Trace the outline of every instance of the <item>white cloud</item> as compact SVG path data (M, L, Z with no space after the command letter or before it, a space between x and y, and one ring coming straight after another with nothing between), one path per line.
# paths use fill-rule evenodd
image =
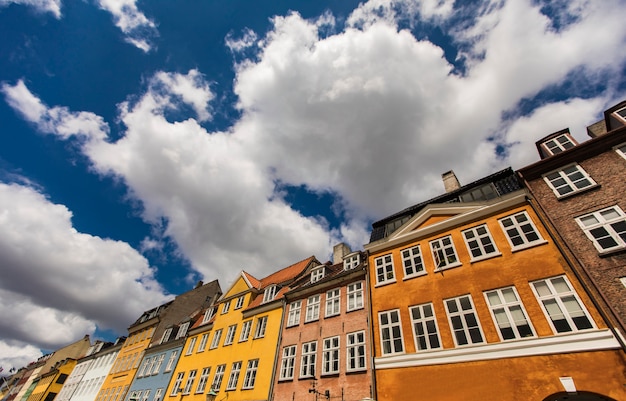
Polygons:
M72 214L65 206L52 203L33 188L21 185L0 183L0 256L3 278L0 282L0 316L0 332L3 339L17 339L51 349L88 334L93 334L97 326L101 329L111 329L121 332L146 309L158 305L167 299L161 287L154 279L153 272L146 259L126 243L97 237L78 232L72 226L71 220Z
M158 35L155 23L144 15L138 8L136 0L95 0L100 8L107 11L112 14L115 25L125 34L128 42L146 52L150 51L152 48L151 40Z
M228 34L225 39L225 43L228 48L233 52L239 52L245 49L252 47L256 42L258 38L256 33L250 29L245 29L241 37L236 39L232 34Z
M33 7L36 10L43 13L52 13L57 19L61 18L61 0L0 0L0 7L7 6L11 4L17 4L29 6Z
M8 372L13 368L18 369L29 364L31 362L36 361L39 357L43 356L42 351L30 344L17 341L4 341L0 340L0 365L5 369L4 372Z

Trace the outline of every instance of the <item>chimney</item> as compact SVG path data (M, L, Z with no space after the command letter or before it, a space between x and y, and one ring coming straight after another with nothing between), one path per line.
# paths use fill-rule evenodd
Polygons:
M333 264L338 264L343 262L343 257L348 254L352 252L349 246L343 243L339 243L333 247Z
M451 170L443 174L442 173L442 178L444 185L444 186L446 193L449 193L454 191L460 188L461 187L459 182L455 174L452 170Z
M203 282L201 279L200 281L198 281L194 289L196 289L202 287L204 283Z

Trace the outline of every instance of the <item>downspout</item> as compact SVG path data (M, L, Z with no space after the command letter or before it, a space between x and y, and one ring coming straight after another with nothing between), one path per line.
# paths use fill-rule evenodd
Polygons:
M274 365L272 371L270 386L268 396L268 401L273 401L273 390L275 381L276 373L279 368L278 366L279 356L282 339L283 327L285 314L284 312L286 308L286 299L284 295L281 301L281 308L282 312L281 314L280 329L278 334L278 338L275 352Z
M368 331L370 350L371 381L370 397L376 399L377 395L376 381L375 358L375 351L373 331L373 319L372 300L369 271L369 251L366 251L365 260L366 260L363 268L365 271L366 281L366 291L368 298L368 306L367 304L368 311L367 315L369 320L368 325Z

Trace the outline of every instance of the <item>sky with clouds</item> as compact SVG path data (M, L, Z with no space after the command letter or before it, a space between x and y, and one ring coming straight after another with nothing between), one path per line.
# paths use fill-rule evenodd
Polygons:
M126 328L143 312L193 287L196 281L218 279L226 289L242 269L260 278L311 255L327 261L336 242L347 242L355 251L368 241L371 222L443 192L441 173L453 169L463 185L508 166L519 168L537 160L535 141L567 126L579 141L586 140L585 127L601 118L602 111L626 97L625 0L511 1L398 0L294 2L220 2L108 0L0 0L0 121L0 317L0 366L19 367L86 334L110 340L126 333Z

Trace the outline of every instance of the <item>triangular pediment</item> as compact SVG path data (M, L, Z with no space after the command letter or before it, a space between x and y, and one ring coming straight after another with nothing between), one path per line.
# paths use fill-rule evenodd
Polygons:
M247 273L242 271L233 283L226 292L222 295L221 299L226 299L249 290L249 289L253 287L248 278Z
M463 215L473 212L484 207L484 205L479 205L475 204L471 205L432 204L427 206L414 216L402 226L388 237L389 241L409 235L424 228L442 224L452 219L457 219Z

